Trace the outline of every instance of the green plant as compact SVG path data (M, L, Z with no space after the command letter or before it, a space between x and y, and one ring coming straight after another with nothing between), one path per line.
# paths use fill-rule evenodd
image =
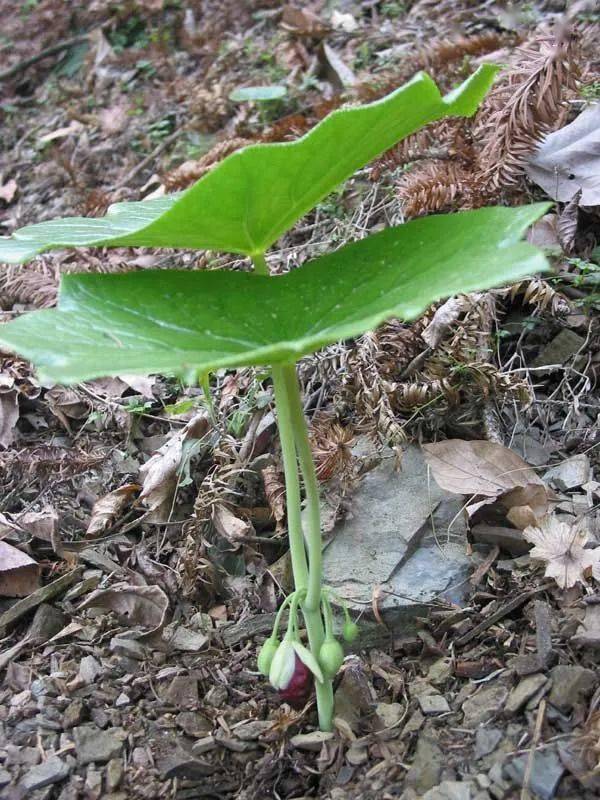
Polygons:
M319 491L295 368L298 359L333 341L361 334L391 317L415 318L434 301L454 293L473 291L548 268L541 251L520 240L525 229L546 211L547 204L508 208L489 208L457 214L422 218L345 246L284 275L270 278L264 252L293 224L359 168L421 126L450 115L471 116L491 84L496 69L486 64L445 98L428 76L421 74L379 102L334 112L305 136L292 143L251 146L228 157L186 192L154 200L114 205L104 219L64 219L29 226L0 241L0 261L20 262L50 248L65 246L143 246L223 250L251 256L255 272L152 270L121 274L71 274L62 279L58 308L27 314L1 327L0 342L33 361L44 378L67 383L123 372L168 373L202 383L211 369L270 364L286 484L288 533L295 588L281 608L290 607L288 628L283 643L278 640L281 612L260 659L260 668L289 701L304 700L311 677L315 680L320 727L331 729L333 708L332 674L341 657L332 632L329 593L323 590ZM308 635L308 648L300 644L298 615L302 614ZM357 629L348 616L343 630L347 641L355 638ZM307 518L301 519L301 475L304 486Z

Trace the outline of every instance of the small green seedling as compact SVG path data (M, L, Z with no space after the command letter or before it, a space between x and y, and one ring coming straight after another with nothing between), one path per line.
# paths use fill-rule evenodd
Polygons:
M282 606L290 606L288 627L283 642L278 637L281 614L259 657L260 668L289 701L302 701L314 679L321 729L332 729L333 679L344 654L333 633L330 593L322 587L322 552L319 492L295 368L297 360L325 345L372 330L389 317L414 319L433 302L455 293L475 291L547 269L547 263L539 250L520 240L526 228L546 211L546 203L512 208L499 207L419 219L347 245L282 276L270 277L264 252L298 220L355 171L420 127L443 117L473 115L492 82L496 69L486 64L444 98L433 81L423 73L378 102L334 112L296 142L251 146L230 156L187 191L155 200L113 205L104 219L70 218L28 226L0 242L0 262L22 262L45 250L70 246L138 246L212 249L248 255L255 272L147 270L121 274L76 274L63 277L57 308L24 315L0 328L0 343L33 361L43 378L65 384L120 373L167 373L206 383L208 371L230 367L269 365L274 388L287 493L287 519L295 589ZM342 635L349 642L357 636L356 624L347 616ZM300 613L308 633L308 647L300 642ZM300 474L303 480L307 515L302 521Z

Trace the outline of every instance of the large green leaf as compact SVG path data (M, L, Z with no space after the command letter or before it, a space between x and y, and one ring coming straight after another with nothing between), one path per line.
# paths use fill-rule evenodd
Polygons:
M448 295L489 287L547 269L547 263L539 250L519 240L524 230L548 208L545 203L511 209L499 207L419 219L341 248L279 278L226 271L193 272L165 270L103 275L83 274L64 277L57 309L29 313L0 328L0 343L33 361L45 378L66 383L121 373L173 372L187 374L222 367L291 362L329 343L371 330L388 317L414 318L433 302Z
M459 87L443 98L430 76L421 74L385 98L368 105L337 110L303 137L294 142L254 145L232 154L183 194L140 203L119 203L102 219L70 218L31 225L16 231L12 239L0 239L0 262L20 263L47 249L72 246L141 246L212 249L255 255L263 252L295 222L350 175L400 140L426 124L446 116L472 116L491 84L497 68L485 64Z

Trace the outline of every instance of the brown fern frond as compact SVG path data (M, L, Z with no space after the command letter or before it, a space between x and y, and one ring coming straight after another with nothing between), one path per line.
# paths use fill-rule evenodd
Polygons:
M402 176L398 183L398 197L406 217L412 218L449 209L455 206L458 201L461 205L472 196L473 190L469 181L470 173L460 164L450 161L432 161L419 166Z
M521 297L524 303L534 307L534 313L548 312L553 316L564 316L571 311L571 304L565 296L556 290L546 281L537 278L523 280L513 285L507 290L502 290L504 294L510 293L510 299L514 301L517 297Z
M30 264L25 268L19 265L10 266L0 273L0 294L2 298L2 305L9 308L16 303L39 308L48 308L55 305L58 289L59 276L58 271L43 262L38 261Z
M185 162L167 174L163 179L163 184L168 192L184 189L191 185L202 177L223 159L232 153L252 143L252 140L235 137L218 143L199 159Z
M522 178L525 162L543 135L562 126L566 118L567 108L565 102L571 92L576 91L578 70L575 54L575 34L559 29L555 36L538 38L526 46L517 49L515 59L488 96L481 108L474 129L474 139L483 143L479 157L479 179L493 189L516 186Z

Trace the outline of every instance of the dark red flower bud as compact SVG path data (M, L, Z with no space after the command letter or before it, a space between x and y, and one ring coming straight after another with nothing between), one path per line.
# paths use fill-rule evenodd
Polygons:
M286 687L282 688L279 693L281 699L288 703L295 709L301 709L307 701L312 691L313 677L311 671L301 660L295 653L295 660L294 671L290 680Z

